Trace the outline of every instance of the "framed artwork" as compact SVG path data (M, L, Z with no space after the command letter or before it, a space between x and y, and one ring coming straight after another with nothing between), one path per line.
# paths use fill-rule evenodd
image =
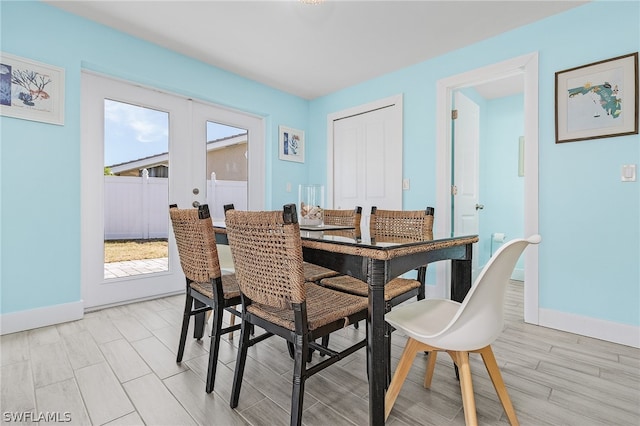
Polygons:
M555 73L556 143L619 136L638 133L638 52L589 64Z
M64 69L8 54L0 51L0 115L11 117L60 125L64 125L64 86L65 80Z
M283 126L279 126L279 159L289 161L304 163L304 131Z

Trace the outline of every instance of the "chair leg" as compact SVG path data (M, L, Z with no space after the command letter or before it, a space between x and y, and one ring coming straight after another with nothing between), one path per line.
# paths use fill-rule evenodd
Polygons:
M235 325L235 321L236 317L234 314L231 314L230 322L230 326L231 326ZM233 331L232 331L228 333L228 338L231 342L233 339ZM236 308L235 306L234 309Z
M321 342L322 346L327 347L328 347L329 341L329 336L328 334L325 336L323 336ZM324 356L322 353L321 356Z
M393 377L385 395L385 420L387 419L394 405L403 384L410 370L417 353L417 352L421 346L421 343L412 338L408 338L406 345Z
M206 386L206 392L211 393L214 387L220 343L222 325L224 309L223 304L219 304L213 311L213 319L211 339L209 355L208 368Z
M181 333L176 361L176 362L180 363L182 361L186 340L190 318L190 314L193 301L192 296L187 293L186 295L184 312L183 315L183 320Z
M386 382L385 384L388 389L391 380L391 334L393 330L391 326L385 322L385 334L386 356Z
M203 312L195 315L194 332L194 338L199 340L203 337L204 333L205 323L206 318L206 314L207 313ZM196 299L193 299L194 309L198 309L203 307L207 305Z
M512 426L517 426L519 423L514 409L506 388L501 374L491 347L489 346L483 348L478 351L481 355L484 363L507 416Z
M294 346L294 366L292 392L291 413L290 426L300 426L302 417L304 393L306 374L306 364L309 351L306 342L306 337L297 336L296 343Z
M465 417L465 422L467 426L477 426L477 418L473 388L469 360L469 352L449 352L455 360L460 372L460 384L462 396L464 413Z
M433 350L429 352L428 358L425 377L424 382L424 388L430 388L431 384L436 363L437 355L437 351Z
M239 346L238 350L231 395L230 407L235 409L238 405L244 371L247 355L250 336L249 334L250 326L243 318Z

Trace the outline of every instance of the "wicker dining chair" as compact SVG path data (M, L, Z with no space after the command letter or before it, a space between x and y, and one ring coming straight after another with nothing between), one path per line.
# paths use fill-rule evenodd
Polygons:
M422 239L433 238L432 232L433 228L434 208L428 207L424 210L405 211L395 210L379 210L375 206L371 208L370 225L370 235L372 243L377 242L391 242L396 241L400 242L412 239ZM418 300L424 299L425 293L426 265L418 268L416 279L398 277L393 279L385 285L384 295L385 299L385 308L388 313L394 305L395 306L415 296ZM341 275L320 280L320 284L325 287L351 294L368 297L368 283L347 275ZM391 330L387 330L386 334L387 340L387 347L390 361L391 337ZM387 369L389 382L391 377L390 364ZM329 345L326 337L322 345Z
M238 406L248 348L272 335L278 335L294 346L294 357L290 419L291 425L301 425L305 382L309 377L360 349L366 346L366 338L338 352L316 344L315 339L343 328L355 321L366 319L368 299L328 289L311 282L305 282L303 271L302 245L295 204L288 204L282 211L254 212L230 210L226 211L226 229L232 253L242 300L242 324L230 404L233 409ZM329 356L307 367L308 352L311 347ZM249 333L250 324L263 328L268 333L252 338Z
M241 303L240 292L235 275L231 273L222 274L212 222L207 204L203 204L196 209L180 209L175 205L170 205L169 212L176 241L182 269L186 279L186 295L182 326L176 362L180 363L183 357L190 318L195 315L194 338L200 340L204 334L205 316L208 311L212 311L213 319L206 385L206 392L211 393L214 387L220 340L222 334L241 329L239 324L223 328L223 314L226 310L237 316L241 315L234 307Z
M324 223L326 225L336 225L353 227L354 229L359 228L361 219L362 207L357 207L354 209L326 209L323 211ZM304 262L303 267L305 280L318 283L323 279L340 275L339 273L328 268L306 262Z
M432 238L434 211L433 207L428 207L424 210L408 211L382 210L372 207L370 219L370 234L372 242L405 241L411 239L419 239ZM418 270L417 279L395 278L385 285L385 300L389 308L403 302L412 297L416 296L420 299L424 299L426 266L422 266ZM349 276L344 275L321 280L322 286L362 296L368 296L368 287L365 282Z

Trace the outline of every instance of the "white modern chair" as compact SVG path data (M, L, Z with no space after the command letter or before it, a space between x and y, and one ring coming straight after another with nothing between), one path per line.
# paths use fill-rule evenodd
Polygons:
M530 244L537 244L542 240L538 234L525 239L516 239L502 246L493 256L478 277L462 303L446 299L426 299L395 308L385 316L386 321L398 330L408 336L408 340L386 395L385 402L385 419L389 415L418 352L428 351L429 355L424 384L425 389L430 387L438 351L447 351L459 369L460 383L466 425L477 425L477 420L469 360L469 352L480 353L511 425L518 425L518 421L495 358L490 346L503 330L504 300L507 286L516 263L524 250Z

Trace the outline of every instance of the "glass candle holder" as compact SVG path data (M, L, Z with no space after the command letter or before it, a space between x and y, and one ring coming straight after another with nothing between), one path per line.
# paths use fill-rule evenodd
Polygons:
M299 185L299 207L298 212L300 225L311 226L322 226L324 217L324 186L317 184L307 184L303 185Z

